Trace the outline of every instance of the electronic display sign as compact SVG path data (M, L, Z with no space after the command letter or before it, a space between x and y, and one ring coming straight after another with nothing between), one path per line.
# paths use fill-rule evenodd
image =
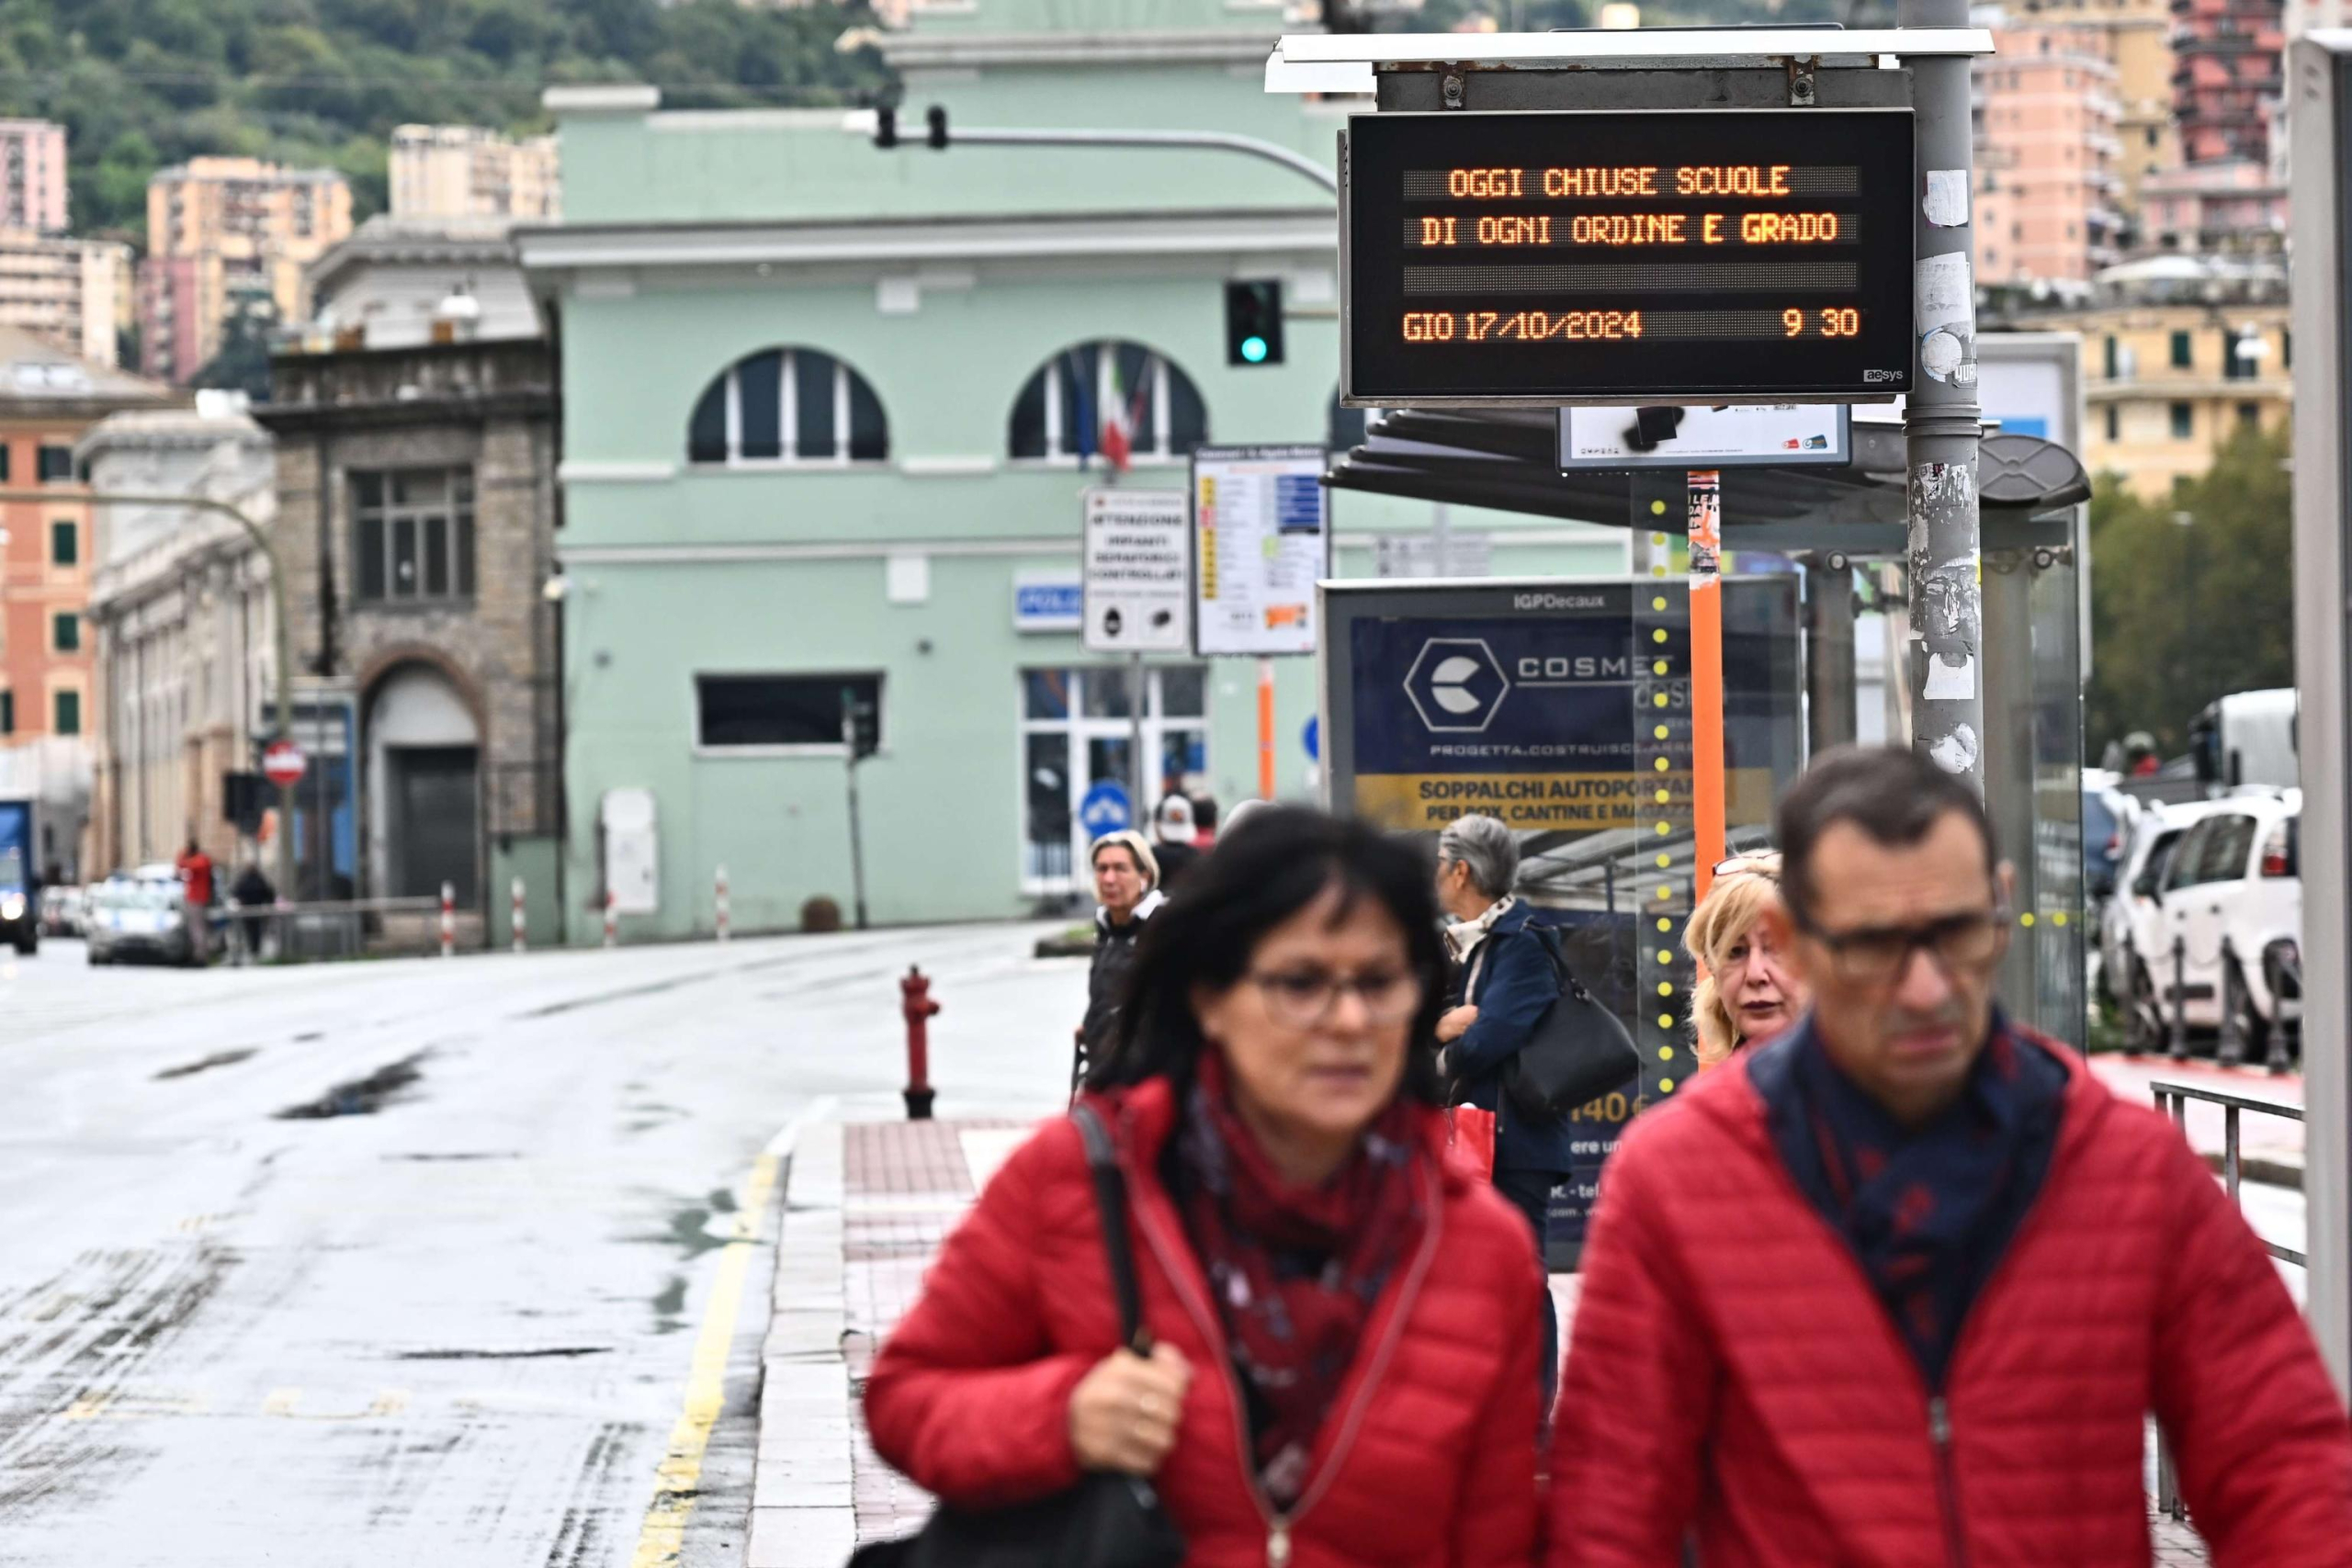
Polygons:
M1884 400L1910 389L1913 360L1913 124L1909 109L1388 113L1351 117L1343 167L1344 388L1349 403L1366 406L1560 405L1591 402L1858 401Z

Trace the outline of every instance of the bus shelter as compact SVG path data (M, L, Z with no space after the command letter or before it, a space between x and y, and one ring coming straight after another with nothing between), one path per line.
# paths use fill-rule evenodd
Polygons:
M1618 579L1358 580L1325 583L1322 697L1330 802L1396 829L1431 832L1470 810L1499 816L1522 836L1521 893L1561 930L1578 975L1629 1023L1644 1062L1638 1083L1580 1113L1579 1170L1555 1201L1553 1253L1565 1263L1580 1248L1582 1215L1622 1122L1676 1091L1694 1071L1687 1025L1691 967L1679 944L1700 879L1692 801L1713 749L1692 744L1690 592L1680 548L1685 477L1680 471L1562 471L1552 411L1392 411L1373 415L1362 444L1330 460L1324 481L1331 488L1628 527L1636 570ZM1856 423L1849 463L1837 468L1753 467L1721 469L1721 799L1728 851L1768 844L1773 803L1815 751L1862 738L1905 739L1907 574L1903 440L1897 426ZM2086 1032L2078 523L2090 484L2072 453L2038 436L1991 431L1976 472L1983 514L1983 758L1988 806L2003 854L2016 866L2016 933L1999 983L2004 1003L2018 1019L2080 1047Z

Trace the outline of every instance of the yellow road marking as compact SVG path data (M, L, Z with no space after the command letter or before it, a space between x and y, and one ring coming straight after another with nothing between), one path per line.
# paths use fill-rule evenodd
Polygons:
M673 1568L680 1559L686 1524L694 1507L708 1438L724 1404L724 1377L758 1233L781 1163L778 1156L763 1154L756 1162L739 1201L734 1236L724 1245L707 1309L695 1342L684 1405L659 1468L655 1496L643 1521L630 1568Z

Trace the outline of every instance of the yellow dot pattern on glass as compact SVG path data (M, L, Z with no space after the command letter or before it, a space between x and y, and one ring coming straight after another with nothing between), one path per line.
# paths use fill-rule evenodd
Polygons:
M1657 922L1657 929L1661 932L1669 932L1671 929L1671 921L1668 918L1660 917Z
M1654 706L1664 708L1668 705L1668 697L1667 694L1661 692L1655 694L1653 699Z
M1672 889L1669 886L1661 885L1657 891L1657 897L1660 902L1671 900Z
M2055 911L2051 917L2053 925L2063 928L2067 924L2068 917L2064 911Z
M1668 739L1669 731L1668 727L1661 725L1654 728L1654 739L1661 741Z
M1667 568L1663 565L1655 565L1650 570L1654 578L1664 578L1667 574Z
M1671 997L1673 988L1671 981L1661 981L1657 987L1657 993L1661 998Z
M1673 961L1673 955L1669 949L1662 948L1657 951L1657 962L1662 964L1670 964Z
M1667 674L1668 670L1668 663L1663 659L1654 661L1653 671L1655 675L1663 676Z
M1659 870L1665 870L1669 868L1671 864L1671 858L1668 854L1661 853L1656 857L1656 863Z
M1662 498L1650 502L1650 510L1653 515L1663 515L1667 508L1667 503Z
M1663 645L1668 639L1668 633L1663 628L1657 628L1653 631L1653 641Z
M1661 1046L1657 1054L1661 1061L1671 1061L1675 1055L1672 1047Z
M2031 911L2020 913L2019 919L2020 926L2030 928L2035 924L2036 917Z
M1669 764L1668 760L1664 757L1659 757L1655 761L1654 766L1656 771L1662 773L1668 771Z
M1676 1086L1672 1078L1660 1078L1658 1087L1661 1093L1671 1093Z
M1665 821L1660 821L1656 824L1656 831L1660 836L1667 836L1671 830L1671 823Z
M1665 611L1668 602L1664 596L1653 597L1652 607L1654 611Z
M1674 1021L1671 1013L1662 1013L1658 1015L1658 1026L1662 1029L1672 1029Z

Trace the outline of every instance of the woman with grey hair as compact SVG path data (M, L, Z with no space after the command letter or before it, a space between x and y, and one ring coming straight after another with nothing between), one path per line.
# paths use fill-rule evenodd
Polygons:
M1435 1032L1443 1045L1441 1064L1453 1081L1453 1103L1487 1110L1497 1117L1493 1180L1497 1190L1527 1217L1541 1258L1551 1194L1569 1173L1571 1134L1566 1117L1535 1119L1510 1106L1503 1090L1504 1071L1560 994L1554 935L1532 921L1532 908L1512 894L1520 856L1517 838L1503 822L1488 815L1460 817L1440 833L1436 887L1441 904L1454 921L1445 933L1455 963L1455 985ZM1546 1293L1544 1403L1547 1413L1557 1369L1556 1320Z

